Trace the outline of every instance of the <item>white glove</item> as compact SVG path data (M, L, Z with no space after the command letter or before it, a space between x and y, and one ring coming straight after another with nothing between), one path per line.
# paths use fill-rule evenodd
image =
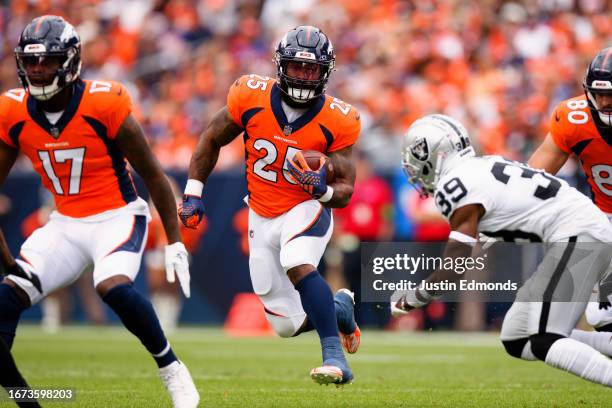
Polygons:
M183 243L181 242L176 242L173 244L165 246L165 264L167 281L171 283L175 283L175 272L183 292L186 298L190 298L190 278L188 258L188 253Z
M403 291L397 290L391 295L390 302L391 315L395 317L407 314L412 310L425 306L432 300L433 300L437 297L431 295L426 291L420 290L420 297L424 296L429 300L424 301L417 298L417 290L409 290Z
M392 295L390 301L390 307L392 316L396 317L404 315L410 312L402 308L399 308L405 305L405 299L408 291L402 291L396 290ZM400 306L398 308L398 302Z

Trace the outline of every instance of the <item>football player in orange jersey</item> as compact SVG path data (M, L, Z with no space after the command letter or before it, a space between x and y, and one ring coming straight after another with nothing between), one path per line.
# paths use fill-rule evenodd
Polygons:
M226 106L216 113L201 137L190 163L189 177L179 214L184 225L194 227L202 220L204 209L201 197L204 185L215 165L221 147L229 143L242 133L245 144L249 215L250 274L254 291L263 302L267 319L280 337L291 337L315 328L320 338L324 364L311 370L311 378L318 383L347 383L353 379L341 346L351 353L357 352L361 334L354 320L354 300L351 292L343 288L334 296L317 270L320 259L330 238L333 226L330 208L347 206L352 193L356 172L352 161L352 148L360 132L359 114L351 105L325 94L326 85L335 63L335 55L331 42L323 32L312 26L299 26L285 34L277 47L275 55L278 77L274 79L253 74L241 77L230 88ZM302 156L302 150L315 150L328 155L334 170L334 179L328 184L326 180L327 166L310 169Z
M591 188L593 201L608 217L612 223L612 46L600 51L590 63L583 81L584 95L579 96L560 102L555 109L550 122L550 130L543 142L534 153L528 162L531 167L544 169L553 174L557 173L572 153L579 159ZM612 332L612 308L604 296L612 292L612 270L607 278L599 286L600 298L603 302L590 302L586 310L587 322L595 327L597 331ZM596 339L597 334L575 330L572 336L577 338L588 344Z
M137 196L125 158L142 177L161 216L170 245L166 246L166 265L171 281L177 275L185 293L189 297L189 277L187 253L180 237L174 197L160 165L152 154L141 129L131 112L133 107L127 91L120 83L80 80L80 40L73 26L60 17L45 15L35 19L24 28L15 52L19 78L24 88L10 90L0 96L0 184L5 180L19 152L29 157L47 189L54 195L57 211L51 214L49 222L34 232L24 243L16 262L33 280L10 274L0 285L0 338L11 347L21 312L48 294L76 280L87 266L93 265L94 284L99 295L118 315L128 330L138 337L157 363L160 375L176 407L196 407L200 398L187 369L174 354L149 301L131 286L139 268L150 215L147 203ZM40 291L31 282L37 279L40 283Z

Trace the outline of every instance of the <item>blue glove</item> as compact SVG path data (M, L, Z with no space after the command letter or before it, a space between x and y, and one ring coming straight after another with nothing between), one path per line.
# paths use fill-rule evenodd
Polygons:
M312 170L309 166L301 153L302 152L297 152L291 160L291 158L287 159L287 166L290 173L300 187L314 198L317 199L324 195L327 190L326 175L327 177L327 166L325 166L325 158L321 158L320 166L318 170Z
M203 218L205 210L201 197L194 196L190 195L183 195L183 202L179 204L178 211L178 215L181 221L185 227L191 228L195 229L199 224Z

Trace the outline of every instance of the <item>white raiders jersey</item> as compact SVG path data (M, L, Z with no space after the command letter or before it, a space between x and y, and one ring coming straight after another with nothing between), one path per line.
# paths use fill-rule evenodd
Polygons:
M564 181L540 170L535 170L522 163L507 160L499 156L471 157L460 162L440 178L434 196L437 207L448 220L456 209L469 204L480 204L485 208L485 213L479 222L478 229L483 234L509 241L557 242L582 233L587 233L595 239L612 243L612 228L605 214L594 205L589 198L570 186Z

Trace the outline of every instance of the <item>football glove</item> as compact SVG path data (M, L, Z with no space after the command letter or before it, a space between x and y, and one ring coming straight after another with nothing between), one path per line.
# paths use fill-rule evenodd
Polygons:
M415 290L411 290L401 291L397 290L391 295L390 306L391 312L393 316L400 316L406 314L415 309L426 306L438 296L429 293L426 291L417 289Z
M325 166L325 158L321 156L319 170L312 170L308 165L301 152L297 152L293 157L287 159L287 166L291 175L302 189L316 199L318 199L326 193L327 189L326 177L327 175L327 166Z
M181 242L177 242L165 246L165 264L167 281L171 283L175 283L175 274L178 279L183 292L186 298L190 298L190 277L189 270L188 253L183 243Z
M179 204L178 209L178 215L181 221L185 227L191 228L195 229L201 221L204 215L205 209L201 197L190 195L184 195L182 203Z
M404 315L415 309L415 307L409 305L406 299L406 294L402 294L398 299L394 299L396 296L392 296L390 303L391 314L395 317Z

